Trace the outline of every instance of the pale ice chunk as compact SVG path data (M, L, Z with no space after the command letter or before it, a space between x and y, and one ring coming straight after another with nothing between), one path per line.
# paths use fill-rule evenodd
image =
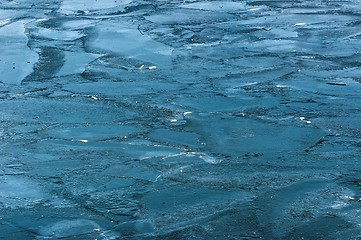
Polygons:
M168 162L180 162L184 163L191 162L193 163L200 159L207 163L214 164L218 164L222 162L224 160L219 158L214 157L202 152L192 152L186 151L178 154L170 155L162 158L162 160L166 160ZM183 169L181 169L180 172L183 172Z
M170 157L177 156L179 155L178 151L175 155L175 153L171 151L158 150L160 151L152 151L146 152L138 158L141 160L143 160L151 158L157 158L161 157L163 160L168 158ZM172 150L174 149L169 149Z
M119 1L109 0L89 0L85 1L69 0L63 0L61 5L59 11L64 14L71 14L75 13L79 11L93 11L111 8L118 7L122 7L132 2L132 0L123 0Z
M309 28L313 26L318 28L328 26L332 23L338 22L336 23L341 24L344 22L352 21L352 17L347 15L325 14L320 15L318 14L285 14L281 15L277 14L273 14L268 16L263 16L255 18L251 18L243 21L240 23L247 25L253 25L264 26L270 24L275 27L276 26L286 26L298 28L305 28L305 27Z
M301 26L305 26L307 24L305 23L301 22L303 23L297 23L293 25L297 27Z
M147 234L153 234L156 230L155 226L152 220L136 220L134 221L122 223L116 226L116 230L122 234L123 235L129 235L138 236Z
M112 125L108 124L106 125L100 125L81 127L59 128L48 130L46 132L47 135L56 138L71 140L78 141L85 143L89 141L95 141L99 140L112 138L119 137L119 138L127 136L129 134L133 134L137 132L137 128L132 126L122 125Z
M198 121L199 126L204 129L203 131L204 140L207 144L207 148L215 149L219 152L228 155L239 155L248 152L270 152L303 150L313 145L322 137L326 135L324 131L316 128L305 126L301 127L295 126L283 126L265 122L240 117L223 119L220 123L217 118L211 117L205 118L201 117ZM195 123L195 119L191 122Z
M229 12L233 12L245 9L247 5L245 3L241 2L220 1L210 1L212 2L204 1L200 1L202 2L198 2L187 4L185 4L180 7L184 8L195 9L199 10L216 11Z
M101 239L114 239L120 236L112 231L102 229L100 225L93 221L86 219L74 219L72 220L64 220L49 224L48 226L45 226L40 229L37 239L62 238L76 238L78 237L82 239L86 236L101 237Z
M116 164L111 164L106 170L101 173L107 176L115 176L123 178L128 178L132 179L150 181L152 182L156 180L159 175L160 172L156 170L151 169L150 167L144 166L131 166Z
M307 75L298 74L285 86L299 91L310 92L321 94L333 95L336 94L340 97L346 96L352 94L360 94L361 90L361 86L359 82L355 81L352 79L344 78L334 79L323 81L315 81L315 79L307 79Z
M151 132L150 131L149 137L157 141L175 144L179 144L184 145L195 147L198 146L198 140L199 142L198 136L197 134L188 132L181 132L171 131L167 129L157 129Z
M2 25L1 23L4 22L8 22L9 20L18 18L24 15L25 15L23 11L19 11L7 9L0 9L0 22L0 26Z
M201 155L200 158L202 159L207 163L216 164L222 162L221 160L211 156L207 155Z
M97 33L95 38L89 42L89 47L93 49L98 49L112 52L131 58L154 64L159 68L170 67L172 59L171 57L173 48L158 42L146 35L144 35L138 30L136 26L124 22L114 21L101 22L96 27L96 31Z
M0 50L1 53L0 58L0 81L4 83L16 84L20 84L23 79L33 71L33 66L38 60L39 56L27 46L28 40L27 36L25 34L25 25L31 20L21 20L5 26L0 29L0 43L1 41Z
M251 42L249 46L250 49L256 49L263 52L265 51L276 52L293 52L297 50L300 50L301 46L300 45L297 41L286 39L276 40L270 39L272 40L268 39L267 40L263 40L256 42Z
M64 52L65 56L64 58L65 62L62 67L56 75L57 76L69 75L74 74L82 73L85 69L87 65L88 64L92 61L101 56L102 55L82 52L72 52L66 51Z
M19 208L30 207L36 204L45 199L49 198L49 195L44 191L40 185L33 181L29 178L21 176L2 176L0 179L0 206L14 209Z
M237 190L219 189L197 185L173 184L173 185L150 191L142 198L146 211L152 211L158 213L165 213L169 211L172 212L172 216L176 216L176 211L179 211L183 213L191 211L193 209L202 208L206 211L202 212L202 216L209 214L214 214L214 212L209 212L210 207L216 205L219 207L221 202L229 203L234 201L247 202L252 198L251 194ZM184 221L188 221L193 218L188 215ZM170 221L174 221L169 219L170 220L167 225L169 228Z
M66 29L82 29L86 27L92 26L98 22L100 21L98 20L92 20L84 19L82 20L73 20L67 21L63 23L62 27Z
M233 15L223 12L218 12L204 11L193 9L174 9L170 11L145 17L148 20L157 24L170 24L168 25L177 24L203 24L209 22L213 22L211 23L234 19Z
M0 27L1 27L11 22L11 19L9 18L7 19L1 19L0 22Z
M56 197L54 198L48 200L50 201L45 202L43 206L46 207L61 208L66 208L75 207L76 204L74 203L70 200L62 198Z
M176 84L172 84L167 82L159 81L151 81L146 81L122 82L105 82L83 83L80 84L76 83L72 84L68 84L64 86L64 90L70 91L76 93L96 95L113 96L130 96L142 94L147 94L154 93L162 91L168 91L175 90L178 85Z
M257 36L260 38L264 38L266 37L270 39L277 39L277 40L281 39L296 38L298 37L298 33L294 29L286 28L273 28L267 31L263 31L257 32L256 36Z
M52 29L42 28L37 28L31 33L35 35L34 36L42 38L58 40L65 41L73 41L85 36L85 35L77 31L66 31L64 30L60 31Z

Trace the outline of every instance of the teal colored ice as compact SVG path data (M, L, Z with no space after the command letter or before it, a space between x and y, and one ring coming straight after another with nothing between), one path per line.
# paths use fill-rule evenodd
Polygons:
M96 0L80 1L70 0L3 0L0 6L0 239L122 239L168 240L179 239L361 239L361 77L361 41L360 0L334 1L242 1L160 0L156 1L134 0Z

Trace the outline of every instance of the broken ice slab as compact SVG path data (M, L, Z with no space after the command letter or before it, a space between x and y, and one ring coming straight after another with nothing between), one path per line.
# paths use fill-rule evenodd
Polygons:
M243 88L247 86L262 84L276 80L281 79L292 74L298 70L294 67L282 66L272 67L263 69L259 71L251 72L253 71L239 71L230 73L226 76L222 78L218 78L214 79L214 85L224 90L226 94L229 93L239 92Z
M278 39L276 40L285 39L293 39L298 37L299 35L299 34L295 29L289 28L284 28L286 27L280 28L281 27L277 28L267 29L262 29L262 31L258 31L254 34L260 39L264 38L271 39Z
M157 177L157 181L160 178L166 178L168 177L173 178L175 174L181 173L186 169L196 164L218 164L222 163L225 159L224 157L212 156L209 155L203 152L188 151L184 151L177 154L166 156L162 158L163 162L162 161L162 165L167 166L180 165L180 167L163 172L162 174Z
M115 230L121 234L123 236L128 236L137 237L141 238L147 236L154 236L156 232L156 229L154 224L152 220L136 220L134 221L133 221L121 223L116 226L115 225Z
M211 149L223 154L231 156L238 156L250 152L262 152L275 153L285 151L301 151L313 145L322 137L327 134L322 130L311 126L302 127L289 125L277 124L270 122L241 117L227 117L215 115L197 115L193 114L189 120L194 129L201 130L197 132L206 144L203 149Z
M98 141L115 138L123 138L130 134L134 134L140 130L134 126L130 126L121 124L117 125L105 124L107 125L99 125L79 127L62 127L46 130L45 134L53 138L61 139L65 139L69 140L82 142L85 143L89 141Z
M195 111L196 112L202 112L215 113L219 112L228 113L238 113L246 109L258 106L258 107L262 107L260 106L271 108L278 105L280 101L275 98L270 97L261 99L254 97L240 97L239 93L235 93L234 96L229 97L225 96L218 96L202 93L184 98L179 97L174 100L175 104L186 107ZM232 95L232 92L228 91L223 94Z
M345 143L349 137L353 138L352 137L360 139L361 137L361 131L360 124L361 114L354 109L360 109L360 103L355 103L351 111L354 111L355 113L347 113L347 119L339 113L340 116L329 118L325 118L321 117L313 119L314 124L320 127L320 128L329 130L333 134L337 135L337 138L342 139ZM340 99L337 101L332 99L331 102L337 102L333 108L340 108L345 101L344 99ZM345 147L339 150L347 151ZM354 102L358 100L353 99L349 100ZM342 134L343 138L340 138ZM349 145L348 148L352 148Z
M9 18L7 19L1 19L0 22L0 27L1 27L11 22L11 19Z
M0 40L1 44L0 49L1 54L0 57L0 81L4 83L15 84L20 84L24 78L30 74L33 70L34 64L38 61L39 57L37 53L31 50L28 46L28 39L25 33L25 26L30 20L21 20L16 22L6 25L0 28Z
M46 226L42 226L38 232L38 235L36 239L40 240L51 239L71 238L72 239L76 238L81 239L115 239L119 237L119 234L102 228L99 224L94 221L88 219L81 218L77 219L71 219L58 221L50 223Z
M151 132L150 131L149 137L154 140L157 141L164 143L170 144L187 146L196 147L199 145L199 140L197 134L190 132L180 132L172 131L168 129L156 129Z
M358 82L361 83L361 81L357 79L361 74L361 69L358 67L351 67L335 69L334 64L333 62L327 62L324 60L321 62L325 63L321 66L320 67L321 61L322 60L315 58L317 57L310 56L309 58L312 60L305 60L308 56L303 56L303 60L306 61L310 61L313 66L312 68L308 67L301 70L301 73L308 77L320 79L329 79L327 80L334 79L346 79L346 81L350 81L353 80ZM353 61L352 58L351 56L351 61ZM349 57L346 58L350 59Z
M100 20L81 19L80 19L76 19L72 20L68 20L64 22L63 21L62 28L69 30L76 30L83 29L87 27L90 27L94 25L100 21Z
M247 4L242 2L221 1L214 1L210 2L206 1L201 1L199 2L189 3L181 5L182 8L194 9L201 10L209 11L222 12L231 12L231 13L243 11L247 8Z
M0 208L13 208L11 209L19 208L23 208L32 207L37 204L50 198L51 196L43 189L41 185L29 178L24 176L5 175L0 177Z
M153 81L150 79L146 80L137 81L129 82L95 82L79 83L69 84L65 85L63 89L75 93L96 95L100 95L102 97L108 97L131 96L145 94L150 94L160 92L169 91L177 89L178 84L171 83L157 80Z
M293 75L293 78L288 81L281 83L285 86L295 90L332 96L344 97L349 96L356 94L361 94L361 83L357 82L350 78L337 78L324 76L309 78L305 73L304 75L302 71ZM322 71L319 72L320 76Z
M123 165L119 159L116 163L109 158L108 157L107 162L97 162L93 161L92 163L85 165L79 168L72 168L71 172L65 172L61 178L62 182L57 184L58 186L66 188L68 192L75 196L86 195L90 197L85 201L92 205L96 202L103 202L98 208L104 208L111 207L115 208L118 204L119 207L119 201L127 195L132 187L136 185L138 180L142 178L141 182L144 184L142 177L136 177L136 174L148 173L152 172L148 169L140 169L130 168L126 165ZM111 168L114 170L118 170L118 172L114 172L105 170L103 172L103 168ZM129 175L133 173L135 174L134 176L122 175L129 169ZM89 173L92 177L93 180L89 181ZM110 167L109 164L110 163L115 166ZM105 199L110 196L110 199Z
M1 111L5 111L0 116L5 118L7 120L16 122L37 123L49 124L53 123L60 124L68 123L69 124L83 124L89 122L93 124L100 123L106 123L116 121L120 121L134 117L135 112L131 110L116 108L114 106L106 105L86 99L81 99L74 101L67 99L60 101L53 99L41 99L33 98L35 99L2 101L0 103ZM12 114L6 115L7 111L12 111ZM17 109L16 113L11 109Z
M276 70L282 66L286 66L286 61L280 57L269 55L251 55L249 56L242 56L235 58L231 58L224 60L226 65L227 64L231 64L233 66L237 66L247 68L247 71L253 71L256 73L259 71L263 70L272 69ZM233 51L234 50L229 50L229 54L230 56Z
M302 180L277 190L268 192L257 199L255 204L259 207L258 217L261 227L269 230L264 234L269 235L269 238L280 238L285 239L296 236L303 236L307 239L315 237L320 238L327 236L325 239L339 239L339 237L330 237L336 235L346 228L356 230L358 222L344 220L349 217L348 213L353 207L343 197L351 192L349 188L330 182L324 178L313 178L315 179ZM313 229L312 234L309 234L309 228ZM354 218L355 214L351 214L350 219ZM349 230L344 234L350 234ZM324 227L327 223L327 228Z
M71 14L75 14L81 12L85 13L90 12L118 7L123 7L132 2L132 0L123 0L116 2L118 1L110 0L89 0L85 1L69 0L63 0L60 7L59 12L66 15Z
M338 26L343 24L347 24L347 22L351 21L354 17L350 15L334 14L292 14L285 13L281 14L270 14L266 16L262 16L255 18L251 18L240 22L245 25L251 25L264 27L265 26L270 26L277 27L284 26L282 27L301 28L309 28L307 27L316 28L328 28L332 25L330 23L337 23Z
M198 24L211 23L227 21L231 20L236 18L234 16L228 13L220 12L204 11L192 9L173 9L167 11L161 12L157 14L149 16L146 16L146 19L154 23L161 25L194 25Z
M314 46L309 44L304 43L300 43L292 38L290 39L280 39L275 40L271 39L267 39L254 42L246 43L244 47L245 47L249 50L260 52L281 53L288 53L308 51Z
M42 12L38 10L56 10L58 7L59 1L57 0L50 0L52 1L46 0L35 1L21 0L8 0L6 1L1 1L0 6L1 7L3 8L14 9L18 10L19 12L26 13L32 12L34 9L34 12Z
M116 220L113 222L122 222L132 220L139 217L139 210L141 207L137 199L136 194L142 194L142 189L146 189L144 181L140 180L130 186L126 188L123 188L107 190L108 189L108 185L101 186L98 190L88 193L87 194L87 206L99 212L103 213L110 218ZM128 179L123 178L115 177L116 181L126 180Z
M156 190L148 193L142 200L144 203L147 210L152 210L156 212L166 212L170 211L175 212L186 210L188 206L193 205L193 206L204 207L208 204L210 205L219 203L223 201L245 201L250 200L251 196L244 192L211 188L204 186L193 185L179 184L173 184L170 186L164 186L164 183L159 183L159 185L156 185Z
M88 64L92 61L101 56L101 55L97 54L93 54L84 52L76 52L64 51L64 63L60 70L56 73L56 76L61 76L73 74L79 74L83 72L86 68L87 64Z
M253 196L246 192L238 190L220 189L193 184L177 183L173 183L166 181L157 182L158 184L154 186L154 191L151 191L142 198L142 205L144 205L144 211L146 215L154 219L159 231L166 232L172 229L177 230L184 228L186 226L191 226L195 224L204 223L208 221L204 220L216 214L220 211L231 208L233 203L246 203L250 201Z
M121 164L117 163L119 164L113 164L112 166L108 166L103 172L102 170L102 174L106 176L110 176L127 179L131 179L145 181L154 182L160 174L160 172L156 170L144 166L130 165L125 165Z
M168 69L171 67L172 59L172 54L173 48L154 40L137 29L137 25L133 25L127 22L127 18L121 21L117 20L107 20L95 25L93 34L90 34L90 38L86 43L87 49L92 51L107 52L112 52L128 58L136 59L143 62L146 64L154 65L161 69L164 68Z
M85 35L79 32L75 31L60 31L52 29L42 28L33 28L31 32L31 34L33 38L42 39L56 40L63 41L73 41L85 36Z
M75 21L77 20L70 21L69 26L61 24L64 24L68 22L64 19L58 20L56 21L53 19L42 18L32 22L27 25L27 31L31 38L35 38L39 41L53 40L62 41L74 41L85 36L85 35L81 30L85 27L90 23L94 23L97 21L87 20L81 20Z
M149 159L151 160L158 159L162 159L162 160L172 156L179 155L182 151L184 149L172 147L169 147L165 145L161 145L155 144L157 145L145 146L133 146L129 148L133 151L131 151L127 154L130 156L137 156L141 160L145 160Z
M22 17L27 14L26 13L22 11L11 10L7 9L0 9L0 27L9 23L13 21L18 18Z

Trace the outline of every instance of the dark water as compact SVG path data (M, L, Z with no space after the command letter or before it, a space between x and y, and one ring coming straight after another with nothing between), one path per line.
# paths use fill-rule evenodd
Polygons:
M161 0L157 1L127 0L91 0L85 1L61 0L2 0L0 6L0 239L361 239L361 2L357 0L335 1L233 1Z

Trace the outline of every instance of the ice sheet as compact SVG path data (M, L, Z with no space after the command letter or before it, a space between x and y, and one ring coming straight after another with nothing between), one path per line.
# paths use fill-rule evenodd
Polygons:
M152 1L134 0L130 1L19 0L0 2L0 238L9 239L301 239L360 239L360 204L361 94L360 67L361 41L359 1L236 1L172 0Z
M28 75L33 71L33 66L38 60L38 54L28 47L28 39L25 33L25 24L32 20L21 20L16 22L6 25L0 28L0 39L1 43L0 49L1 53L0 60L0 81L4 83L18 84Z

